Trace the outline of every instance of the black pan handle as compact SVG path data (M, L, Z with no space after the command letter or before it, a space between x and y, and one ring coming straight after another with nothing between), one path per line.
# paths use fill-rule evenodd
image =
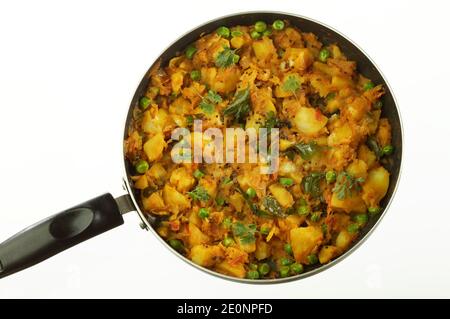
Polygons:
M118 226L124 223L124 221L117 203L111 194L107 193L66 210L39 222L27 228L0 244L0 278L7 276L28 267L32 266L77 244Z

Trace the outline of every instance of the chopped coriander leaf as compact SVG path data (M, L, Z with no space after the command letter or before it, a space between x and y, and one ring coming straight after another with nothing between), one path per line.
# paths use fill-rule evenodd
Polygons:
M323 212L318 211L320 212L314 212L311 216L310 218L312 222L318 222L320 220L322 213Z
M233 235L239 238L241 243L244 244L250 244L256 241L255 235L256 229L256 225L252 224L247 225L247 226L240 222L237 222L232 225L232 229Z
M282 86L282 89L287 92L295 93L300 87L300 83L296 76L290 75L285 81Z
M364 181L364 178L356 178L346 172L340 172L337 178L336 184L333 189L332 191L337 194L338 199L343 200L348 197L352 196L353 191L359 192L361 189L361 183L365 182Z
M197 179L203 178L202 177L206 174L201 171L202 170L196 169L193 174L193 176Z
M236 55L235 51L228 47L223 47L225 48L221 51L220 51L216 58L215 64L217 67L226 68L236 63L235 61L235 57L234 56Z
M194 190L187 193L193 200L206 201L210 199L210 197L206 190L202 187L201 186L197 186Z
M219 206L223 206L225 203L225 199L222 197L216 197L216 199L215 200L217 205Z

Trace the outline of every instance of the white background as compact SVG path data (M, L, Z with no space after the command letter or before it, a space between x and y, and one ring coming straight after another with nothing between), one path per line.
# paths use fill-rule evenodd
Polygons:
M137 214L125 215L125 225L80 245L25 271L0 280L0 298L19 297L71 297L104 298L115 297L158 298L234 297L241 298L398 297L450 297L450 213L448 204L450 113L449 21L447 1L263 1L164 1L0 1L0 197L0 240L4 240L24 227L49 215L107 191L121 195L122 161L122 132L128 106L137 85L147 68L165 47L182 34L201 23L226 14L251 10L278 10L304 15L331 25L359 44L375 61L387 77L397 97L403 119L405 135L402 179L396 196L388 213L372 236L351 256L329 270L301 281L269 286L254 286L235 283L212 277L184 263L170 252L150 233L140 229Z

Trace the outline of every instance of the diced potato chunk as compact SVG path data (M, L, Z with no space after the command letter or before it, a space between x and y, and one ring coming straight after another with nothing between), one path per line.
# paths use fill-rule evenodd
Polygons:
M141 175L134 183L134 187L137 189L142 189L140 190L147 188L149 184L148 185L148 181L146 175Z
M162 157L163 150L166 145L163 134L159 133L149 139L144 145L144 151L149 161L154 161Z
M254 242L246 243L248 242L243 243L241 239L236 237L235 240L238 244L240 249L245 252L247 253L251 253L255 251L256 249L256 243Z
M366 211L366 206L363 200L359 194L353 193L352 196L348 196L346 197L342 200L339 199L336 193L333 193L332 196L330 205L334 210L341 211L348 213L352 212L363 213Z
M219 261L223 258L224 254L223 249L219 246L197 245L192 247L190 254L191 254L191 260L195 263L201 266L206 267L210 267L215 265Z
M348 173L356 178L361 178L365 179L367 176L367 165L364 161L356 159L348 166L346 170L347 170Z
M151 134L155 134L163 132L170 119L169 118L167 111L164 109L158 109L154 112L154 116L152 118L152 113L149 111L144 112L144 114L142 122L142 128L144 132Z
M222 273L240 278L244 278L246 274L246 271L244 265L240 263L238 264L232 264L229 262L225 260L225 261L221 262L216 265L216 270Z
M372 168L375 163L377 159L375 154L364 144L363 144L359 147L358 152L358 158L365 162L368 168L368 169Z
M179 92L183 83L184 73L186 72L182 71L180 71L173 73L171 76L171 84L173 92Z
M275 198L280 204L282 206L285 208L291 207L293 205L294 201L293 197L289 191L285 188L282 186L278 184L273 184L269 186L269 189L272 194Z
M349 124L347 123L346 123L341 126L339 126L333 129L327 140L329 146L334 146L344 144L349 144L352 140L353 133L351 128Z
M319 258L320 263L323 264L327 263L332 259L337 256L338 252L338 248L334 246L328 245L326 246L324 246L320 251L318 256Z
M236 192L230 196L228 200L230 204L237 212L241 212L243 208L244 204L244 199L240 193Z
M195 224L191 223L189 223L189 235L188 239L190 246L193 246L203 244L208 242L209 240L209 236L208 236L201 231Z
M143 196L142 201L143 206L145 210L149 211L156 214L160 214L157 212L166 211L166 207L163 199L159 193L158 192L154 192L148 197ZM164 212L164 215L168 213Z
M345 230L341 230L336 238L336 240L335 244L338 249L342 251L344 251L349 247L353 240L355 236L351 234L346 230L344 229Z
M265 242L265 241L261 239L256 243L255 257L259 260L261 260L265 259L269 257L271 253L270 245Z
M370 207L376 207L381 199L386 195L389 185L389 173L384 167L380 166L369 171L366 181L362 187L362 197L366 204Z
M314 58L311 52L308 48L287 48L283 57L284 60L288 61L288 63L292 64L295 70L296 69L302 71L306 70L313 62Z
M177 213L185 209L190 208L191 205L189 200L187 197L180 193L173 187L167 184L164 187L163 191L163 195L164 201L165 202L167 206L169 206L172 211Z
M326 126L328 120L327 117L322 114L319 109L310 108L304 107L300 107L295 116L294 121L295 125L300 132L308 135L312 135L316 134Z
M297 261L301 263L307 263L307 256L311 254L315 248L319 245L323 239L323 235L322 231L319 227L311 226L306 227L301 227L295 228L290 231L290 242L293 250L294 256Z
M185 167L181 167L176 169L172 172L170 179L170 183L176 187L178 191L183 192L190 190L194 183L195 183L195 179L193 178L191 174L190 175Z
M260 40L254 41L252 45L256 58L260 61L264 62L271 59L272 57L276 55L276 50L271 39L267 37L264 37Z

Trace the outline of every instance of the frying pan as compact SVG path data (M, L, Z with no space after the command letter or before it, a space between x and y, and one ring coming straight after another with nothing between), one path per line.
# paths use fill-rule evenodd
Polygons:
M376 218L372 218L349 250L339 257L325 265L306 266L304 273L286 278L258 280L241 279L220 274L197 265L171 248L155 231L154 227L159 221L140 210L139 195L132 190L131 183L132 165L123 157L125 172L124 184L125 194L117 198L108 193L99 196L54 215L27 228L0 244L0 278L7 276L38 263L60 252L97 235L123 224L122 214L133 211L137 212L142 220L141 227L152 231L160 241L187 263L210 274L224 278L247 283L276 283L299 279L315 274L334 265L348 256L365 240L380 222L392 200L398 184L401 169L402 151L402 127L399 112L391 89L382 74L367 55L346 37L326 25L302 16L276 12L245 12L222 17L206 23L189 32L170 45L153 64L140 83L132 99L125 124L124 137L127 137L128 126L132 118L133 109L148 87L150 70L158 65L166 65L169 60L202 35L216 30L219 26L250 25L259 20L271 22L277 19L285 19L304 32L311 32L317 35L324 44L337 43L349 59L357 62L358 72L371 79L374 83L383 84L386 91L383 100L382 116L388 118L392 127L392 144L395 148L395 153L382 163L390 173L390 184L386 195L380 204L382 211Z

